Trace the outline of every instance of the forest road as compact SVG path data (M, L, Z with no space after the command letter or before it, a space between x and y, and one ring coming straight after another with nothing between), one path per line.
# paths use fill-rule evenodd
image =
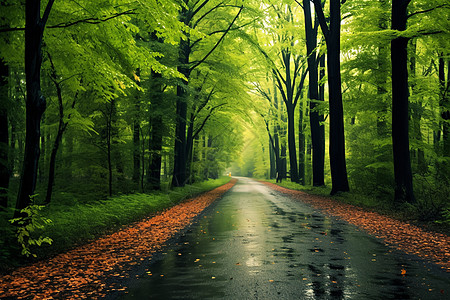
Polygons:
M239 178L238 183L221 199L215 202L193 225L166 248L164 253L150 263L138 277L125 280L122 284L127 287L127 294L120 293L109 295L109 299L450 299L450 274L437 266L417 257L405 254L386 246L379 240L338 219L327 216L305 204L285 196L256 181L246 178Z

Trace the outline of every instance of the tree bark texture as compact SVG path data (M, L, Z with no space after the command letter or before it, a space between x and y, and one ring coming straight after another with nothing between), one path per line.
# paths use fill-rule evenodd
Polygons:
M26 0L25 7L25 62L26 84L27 95L26 102L26 127L25 150L22 172L16 207L15 217L21 216L20 211L31 203L30 197L34 194L36 183L40 150L39 146L40 130L40 123L42 115L46 108L46 101L41 92L40 75L42 60L42 41L44 29L54 0L50 0L47 4L43 17L40 17L41 9L41 1L37 0Z
M303 111L303 104L301 101L299 105L299 110L298 137L299 141L298 152L299 152L298 156L299 160L298 163L299 183L303 185L305 184L305 142L306 136L304 132L305 132L304 118Z
M135 102L134 106L135 110L135 116L133 122L133 169L132 182L139 184L140 180L141 166L141 153L140 148L141 150L140 131L140 119L139 117L141 108L140 101L140 97L138 93L135 97ZM136 76L140 77L140 71L141 70L137 69ZM135 82L139 85L139 81Z
M332 181L332 187L331 194L349 191L349 187L347 175L345 155L345 141L344 130L343 109L341 85L340 64L340 25L341 21L340 8L341 4L339 0L331 0L330 5L330 25L328 26L325 19L320 1L314 0L316 11L318 15L320 26L324 35L327 46L328 59L327 60L328 73L330 120L330 144L329 148L330 156L330 165Z
M150 110L150 117L149 122L151 126L151 132L149 142L149 150L150 156L148 173L147 177L148 189L153 190L160 190L161 181L162 148L164 125L162 115L163 114L162 110L164 105L163 100L163 93L161 90L161 81L162 75L154 72L152 72L153 85L152 88L152 96Z
M187 107L187 99L188 95L186 89L188 83L184 82L183 84L177 86L176 115L175 143L174 148L174 165L172 181L172 186L177 187L181 187L185 185L186 181L186 129ZM188 65L189 63L189 57L191 50L189 45L189 41L183 40L180 41L179 60L180 65L177 70L187 78L189 78L190 73Z
M445 62L443 55L439 59L439 63L438 72L441 90L441 97L440 101L441 117L443 121L442 128L443 150L443 156L450 157L450 117L449 102L450 102L449 98L450 70L450 61ZM447 62L447 79L445 76L445 66Z
M399 37L391 41L392 84L392 130L393 150L395 189L395 194L394 198L395 202L405 202L414 203L415 199L413 191L412 174L410 158L409 139L409 128L408 71L408 64L407 50L408 38ZM402 31L406 30L407 18L407 7L410 1L408 0L393 0L392 5L392 20L391 29Z
M321 100L319 96L318 73L319 62L316 58L317 36L317 30L313 29L311 11L310 0L304 0L303 3L304 7L305 25L306 40L308 69L309 69L309 88L310 110L310 125L312 146L313 186L324 186L324 155L325 151L324 134L323 125L320 124L321 119L323 119L323 115L319 114L315 109L317 105L314 101Z
M299 182L297 160L296 147L295 138L296 140L295 131L294 108L295 107L290 106L287 108L288 118L288 145L289 153L290 169L290 173L291 181L294 182L298 183Z
M8 156L9 148L9 131L7 103L8 103L8 83L9 69L5 62L0 59L0 210L7 207L8 199L8 193L10 177L10 172Z

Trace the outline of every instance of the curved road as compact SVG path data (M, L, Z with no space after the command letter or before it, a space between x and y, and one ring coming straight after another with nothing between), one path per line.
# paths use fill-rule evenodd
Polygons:
M247 178L239 178L238 183L221 199L208 208L201 218L169 246L164 253L140 271L137 278L129 279L122 283L128 290L127 294L114 294L109 298L118 299L428 299L450 299L450 274L436 266L418 258L404 254L387 247L379 240L342 221L326 216L306 205L274 191L262 184Z

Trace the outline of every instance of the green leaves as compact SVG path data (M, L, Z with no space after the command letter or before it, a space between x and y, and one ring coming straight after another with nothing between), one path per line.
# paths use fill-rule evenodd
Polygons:
M48 237L44 237L40 236L37 238L32 237L32 233L37 230L41 230L52 223L52 220L41 215L40 212L44 207L44 206L34 204L34 198L38 195L33 195L35 196L30 197L32 204L21 210L22 217L10 219L9 222L14 225L18 227L16 232L17 242L21 245L22 249L21 254L29 257L30 255L37 258L37 255L31 252L31 246L38 245L36 246L41 246L43 243L52 244L53 240Z

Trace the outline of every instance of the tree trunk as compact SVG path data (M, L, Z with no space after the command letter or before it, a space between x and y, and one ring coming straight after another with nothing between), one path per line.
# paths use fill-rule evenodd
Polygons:
M410 159L408 124L409 120L408 99L408 85L407 50L408 38L399 37L391 41L392 84L392 129L393 151L394 166L395 188L395 202L405 202L414 203L415 199L413 191L412 174ZM392 24L391 29L402 31L406 30L407 18L407 6L411 0L393 0L392 5Z
M318 159L317 167L321 173L317 176L318 180L316 182L317 186L321 186L325 185L324 181L325 153L325 124L324 126L325 119L323 114L319 114L319 140L320 144L319 151L317 155L319 155L320 159ZM319 66L320 70L319 75L319 81L321 82L325 79L326 73L325 71L326 67L326 54L324 54L319 57ZM319 101L325 101L325 85L323 82L319 87ZM318 185L321 179L322 185ZM312 146L312 140L311 142L311 148ZM314 179L313 182L314 185Z
M133 172L132 179L133 183L139 184L140 180L141 164L141 153L140 148L141 150L140 133L140 98L138 93L135 98L135 114L133 122ZM140 71L141 70L137 69L136 76L140 76ZM139 81L135 82L139 85Z
M275 179L276 177L276 162L275 151L274 147L270 146L269 149L269 161L270 165L269 172L269 179ZM272 143L270 137L269 138L269 146Z
M73 156L74 146L74 138L73 134L69 131L66 135L65 140L66 150L66 154L64 159L64 163L66 170L66 174L68 182L68 184L72 184L73 182L73 162L74 154Z
M300 102L299 107L299 121L298 126L299 130L298 134L299 142L299 163L298 161L299 166L298 170L299 174L299 183L305 186L305 139L306 137L304 133L305 130L303 108L303 102Z
M162 116L162 110L164 105L163 100L163 94L161 90L161 74L152 72L153 85L152 88L153 96L151 101L150 116L149 122L152 128L149 140L149 150L150 156L149 167L147 177L148 189L153 190L160 190L161 180L162 149L163 134L164 126Z
M141 162L140 158L140 124L139 120L136 118L133 122L133 170L132 181L135 183L139 183L140 179Z
M8 98L8 83L9 69L5 62L0 59L0 211L7 207L8 199L8 193L10 177L10 172L8 156L9 152L9 134L8 115L7 104L9 103Z
M51 154L49 164L49 169L48 180L47 191L45 201L46 205L47 204L51 202L52 193L54 184L55 173L56 159L57 154L62 138L62 137L65 130L65 125L62 118L60 121L57 134L54 142Z
M15 166L16 166L15 162L16 156L16 149L17 138L16 127L13 121L10 120L11 126L10 146L9 147L9 165L8 163L10 173L10 177L13 176L14 176L15 170Z
M330 4L330 24L328 29L320 1L314 0L315 7L318 14L320 25L326 41L328 53L327 65L328 69L329 101L330 113L329 112L330 124L330 143L329 147L330 157L330 165L332 181L332 187L331 194L349 191L345 157L345 142L342 97L340 67L340 25L341 21L340 6L340 1L336 0L332 0Z
M191 165L192 159L193 149L193 145L194 135L193 137L194 131L194 125L195 117L193 112L192 112L189 119L189 125L187 130L186 145L186 166L187 182L192 183Z
M321 100L319 96L318 75L318 68L319 64L316 58L317 36L317 30L314 29L312 25L312 18L311 13L310 0L303 0L305 21L306 45L307 49L309 76L309 88L310 110L310 124L313 158L313 186L324 186L324 153L325 148L323 132L323 125L320 124L321 119L323 119L323 115L319 114L315 109L317 105L314 101Z
M310 140L308 140L306 144L306 172L305 183L306 185L310 185L312 182L312 144Z
M112 158L112 138L113 114L115 103L114 98L109 105L106 118L106 133L107 151L107 155L108 177L108 194L111 198L113 191L112 193L113 187L112 189L113 181Z
M15 218L21 216L20 210L28 206L31 202L30 197L34 194L36 183L40 150L39 146L40 130L40 120L46 108L46 101L41 92L40 79L40 75L42 60L42 49L41 49L43 33L47 19L54 1L50 0L47 4L43 18L40 17L41 7L41 1L37 0L26 0L25 17L25 66L27 94L26 103L26 128L25 149L23 165L20 184L16 206Z
M290 169L290 173L291 181L294 182L298 183L299 181L298 174L298 170L295 140L295 129L294 112L294 108L291 106L287 108L288 118L288 143L289 153Z
M51 200L54 183L55 171L56 161L56 157L64 132L67 127L67 123L64 120L64 109L62 95L62 90L59 82L57 82L58 78L52 61L49 55L52 68L52 79L55 85L56 90L57 94L59 109L59 121L57 134L54 142L50 158L49 165L48 181L47 190L45 201L46 204L50 204ZM41 147L44 148L44 146Z
M439 63L438 72L441 90L441 97L440 102L441 116L443 120L442 136L443 142L443 150L442 152L444 157L450 157L450 126L449 119L450 121L449 98L449 93L450 71L450 61L447 61L447 80L445 77L445 62L443 56L443 52L439 59Z
M186 181L186 128L187 106L187 93L186 89L188 82L182 82L184 83L177 86L176 116L175 142L174 151L174 165L172 181L172 186L181 187L185 185ZM179 61L180 65L177 70L187 78L189 78L190 73L188 68L190 51L189 41L181 40L180 42Z

